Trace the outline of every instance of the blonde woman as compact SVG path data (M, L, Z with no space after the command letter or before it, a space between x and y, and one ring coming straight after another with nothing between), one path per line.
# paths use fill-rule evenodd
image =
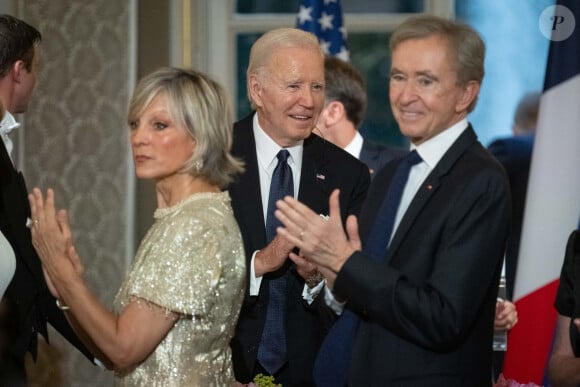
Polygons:
M134 261L116 298L114 312L107 310L87 287L80 274L82 269L74 248L66 212L54 210L54 192L49 189L45 198L38 188L30 195L33 223L32 229L33 241L52 284L54 294L81 336L97 357L116 372L116 384L122 386L224 386L234 382L229 342L233 334L244 291L245 258L240 232L231 210L229 194L221 190L243 166L229 154L232 138L230 109L224 91L217 83L198 72L164 67L139 81L130 104L129 113L130 138L137 177L155 180L158 207L154 214L155 222L141 243Z

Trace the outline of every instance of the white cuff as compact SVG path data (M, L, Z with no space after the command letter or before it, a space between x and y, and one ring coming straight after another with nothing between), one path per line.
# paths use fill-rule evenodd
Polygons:
M322 281L314 287L310 289L305 283L304 288L302 294L303 299L310 305L318 295L324 285L324 281Z
M255 268L254 263L255 257L259 250L256 250L253 254L251 259L250 266L250 270L249 291L249 295L252 296L257 296L259 293L260 288L263 277L264 276L256 277L255 272Z
M336 299L333 294L331 290L326 285L324 286L325 290L325 301L326 305L334 311L336 315L340 316L342 313L344 309L345 302L341 302L337 300Z

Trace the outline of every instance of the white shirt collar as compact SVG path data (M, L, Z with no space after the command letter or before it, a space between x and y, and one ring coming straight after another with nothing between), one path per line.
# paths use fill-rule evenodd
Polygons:
M21 124L17 122L16 121L13 115L9 112L5 112L5 114L0 123L0 133L3 134L8 134L13 130L19 127L20 127Z
M446 152L469 125L466 117L449 128L443 131L434 137L417 146L411 144L411 150L416 149L423 160L429 167L429 169L433 169Z
M364 140L361 134L357 131L356 130L354 138L352 140L344 149L346 151L350 154L358 159L360 158L360 154L362 150L363 142Z
M263 168L271 173L277 164L276 156L282 147L275 142L260 126L258 121L257 112L253 119L253 130L255 139L258 162ZM303 148L303 141L300 141L296 146L285 148L290 152L289 165L293 166L293 170L297 169L301 171L301 167Z
M20 127L20 123L17 122L12 114L6 111L5 114L0 123L0 137L4 144L9 156L12 158L13 143L9 135L14 129Z

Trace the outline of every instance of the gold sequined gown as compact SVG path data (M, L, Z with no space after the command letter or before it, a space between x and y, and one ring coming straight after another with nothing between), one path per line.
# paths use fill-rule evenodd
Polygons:
M117 386L230 386L234 381L229 342L233 335L244 293L245 279L245 257L241 235L231 209L229 193L223 192L194 194L175 206L156 210L154 216L155 222L142 241L130 270L115 299L115 310L118 314L135 296L144 308L149 302L181 315L173 327L152 353L136 368L117 373L115 381Z

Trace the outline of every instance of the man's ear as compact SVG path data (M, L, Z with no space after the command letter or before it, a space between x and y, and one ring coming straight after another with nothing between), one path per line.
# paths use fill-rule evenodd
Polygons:
M466 110L472 102L476 99L480 89L480 84L475 81L469 81L463 88L461 96L456 106L456 112L462 112Z
M19 83L24 73L29 71L26 68L25 64L22 60L18 60L11 66L10 71L10 75L13 79L14 81Z
M338 101L331 101L325 109L327 111L326 118L324 119L328 120L325 122L326 126L332 126L338 122L344 117L345 113L344 105Z
M263 106L262 99L262 89L260 80L256 74L250 74L248 80L248 93L251 100L256 108Z

